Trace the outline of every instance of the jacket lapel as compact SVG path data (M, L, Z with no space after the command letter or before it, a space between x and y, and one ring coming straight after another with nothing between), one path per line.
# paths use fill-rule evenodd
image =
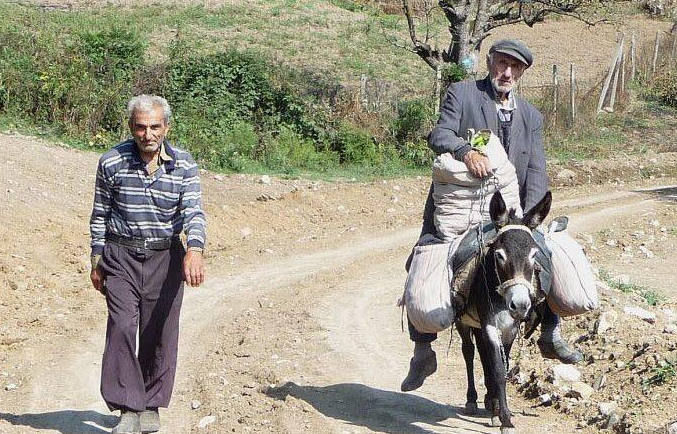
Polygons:
M498 116L496 106L493 97L494 93L493 88L488 77L483 81L484 91L480 93L483 95L481 109L485 122L486 128L490 129L494 134L498 135Z
M511 161L516 161L514 158L518 156L524 149L524 140L523 136L524 124L523 111L521 109L525 103L522 99L520 100L516 100L516 107L513 113L511 132L511 136L509 152L509 157Z

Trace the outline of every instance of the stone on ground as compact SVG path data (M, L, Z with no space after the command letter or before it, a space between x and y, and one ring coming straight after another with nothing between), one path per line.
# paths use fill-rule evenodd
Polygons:
M635 306L627 306L623 309L626 314L635 316L651 324L654 324L656 320L656 315L642 308Z

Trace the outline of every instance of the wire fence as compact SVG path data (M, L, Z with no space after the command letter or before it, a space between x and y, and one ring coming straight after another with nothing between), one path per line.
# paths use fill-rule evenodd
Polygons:
M531 85L524 79L518 83L517 92L537 107L545 117L545 133L553 138L596 127L597 119L607 113L622 112L627 108L632 83L647 85L666 71L674 69L677 62L677 35L666 32L659 32L647 42L638 43L635 34L619 35L618 42L613 51L609 53L609 65L606 71L595 80L581 83L577 80L578 68L574 63L553 65L549 84ZM374 131L385 127L379 124L396 117L402 103L412 99L428 100L433 109L442 102L446 90L431 73L429 91L418 95L406 93L394 83L363 75L358 83L337 86L325 95L330 106L343 117L347 117L361 125L370 127ZM543 77L538 77L538 82L543 83Z

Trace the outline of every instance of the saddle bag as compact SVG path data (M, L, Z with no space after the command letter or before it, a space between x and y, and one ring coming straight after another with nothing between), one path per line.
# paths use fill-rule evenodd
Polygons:
M552 252L552 284L551 289L546 299L549 306L555 314L565 317L582 314L596 309L599 303L594 274L591 266L581 246L566 230L557 231L557 223L553 222L544 235L546 243Z
M449 260L458 246L459 239L452 243L437 243L415 246L405 285L404 294L398 305L406 307L407 316L418 332L423 333L437 333L451 326L456 317L458 303L452 298L451 283L453 274Z
M449 327L465 312L473 281L480 265L478 258L482 250L480 239L487 243L495 238L496 232L493 223L489 222L482 225L477 225L469 229L450 243L442 242L436 238L434 242L424 245L417 245L414 249L403 296L397 305L406 307L407 315L416 330L422 333L438 333ZM539 247L536 259L539 265L534 283L545 296L550 292L550 253L541 233L534 231L534 237Z

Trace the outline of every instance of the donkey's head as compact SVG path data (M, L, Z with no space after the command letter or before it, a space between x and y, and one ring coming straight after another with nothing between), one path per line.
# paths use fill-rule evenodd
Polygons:
M533 238L531 231L539 225L546 217L550 209L552 198L549 190L538 204L533 207L522 219L516 217L514 209L508 210L499 191L494 194L490 203L490 215L497 231L497 237L492 243L489 253L494 255L496 275L499 284L497 290L504 299L510 313L513 318L517 320L525 319L537 294L532 285L535 263L535 258L539 248Z

